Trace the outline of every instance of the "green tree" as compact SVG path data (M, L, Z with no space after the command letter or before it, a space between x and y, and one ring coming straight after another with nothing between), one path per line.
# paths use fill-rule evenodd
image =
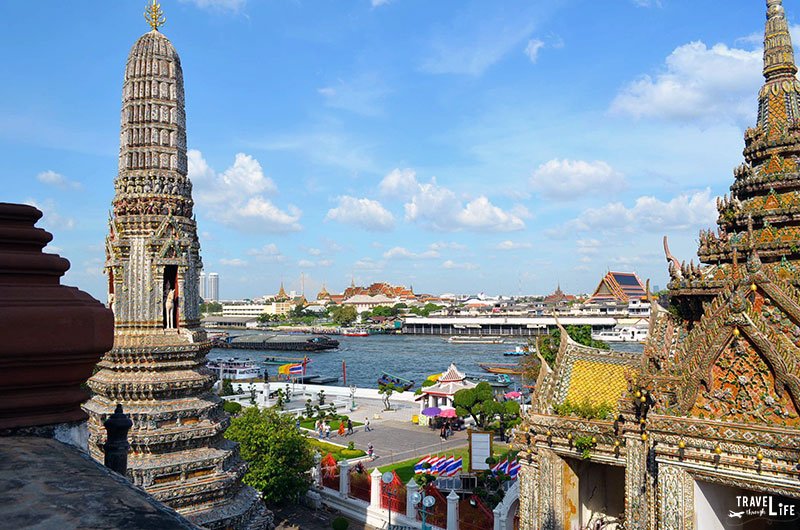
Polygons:
M415 307L410 309L410 312L416 315L426 317L430 315L431 313L439 310L444 307L430 302L421 307Z
M537 342L538 349L543 358L552 366L555 361L559 346L561 337L559 328L556 328L547 335L540 337ZM605 350L610 350L609 346L604 342L592 339L591 334L591 326L587 325L579 326L569 325L565 328L570 338L576 342L583 345Z
M296 500L306 492L311 482L307 472L314 466L313 452L306 439L295 427L293 418L281 415L275 410L271 408L260 410L256 407L246 408L243 414L233 420L225 435L229 439L239 443L241 456L250 464L243 481L261 492L265 501L278 504Z
M373 316L390 317L398 315L399 310L394 307L383 306L378 306L374 307L370 314Z
M218 302L207 302L200 304L200 312L205 314L216 313L222 313L222 305Z
M233 395L235 393L230 379L223 379L221 386L220 395L223 396Z
M347 326L352 324L358 318L358 314L354 306L351 306L340 306L336 307L331 310L331 316L334 323L340 326Z
M456 414L460 417L471 416L480 429L488 429L492 424L502 437L506 429L519 420L520 406L516 401L507 401L501 402L497 401L492 388L487 382L481 382L474 388L459 390L454 396L454 404L456 408Z
M233 415L237 414L242 411L242 406L238 402L232 401L225 401L223 405L223 409L229 414Z
M383 395L383 401L385 408L384 410L391 410L390 399L394 392L400 393L405 392L403 388L399 387L393 383L387 384L379 384L379 394Z

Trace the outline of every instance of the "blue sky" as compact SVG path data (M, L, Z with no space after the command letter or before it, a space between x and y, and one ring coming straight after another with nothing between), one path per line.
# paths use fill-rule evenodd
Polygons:
M697 232L716 222L715 197L727 192L741 158L743 129L754 122L760 75L765 2L758 0L503 0L163 0L168 23L163 29L181 55L185 79L190 163L205 271L220 273L220 296L230 298L276 293L279 282L299 291L301 272L311 295L325 282L330 291L341 291L353 276L358 284L382 281L413 286L416 292L549 293L559 281L567 292L590 292L606 270L633 270L661 287L667 282L660 237L669 235L673 253L681 259L696 258ZM0 17L10 23L0 34L4 63L0 95L0 174L4 201L35 203L46 213L41 225L55 233L52 248L73 263L65 281L104 299L103 249L118 154L121 82L126 57L134 41L149 29L142 17L144 0L78 2L6 0L0 6ZM791 24L800 16L800 0L784 0Z

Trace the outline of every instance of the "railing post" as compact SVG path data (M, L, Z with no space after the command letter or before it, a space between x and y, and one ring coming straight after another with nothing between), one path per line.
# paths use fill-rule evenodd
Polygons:
M447 502L447 513L446 530L459 530L459 517L458 510L459 496L452 489L450 493L446 498Z
M406 516L412 520L416 520L416 507L414 504L412 499L415 493L419 491L419 487L414 478L412 477L407 484L406 507Z
M340 496L346 498L349 494L349 471L350 465L347 460L341 460L339 463L339 469L340 475L339 488Z
M117 404L116 408L113 414L104 422L104 426L107 432L107 440L103 447L104 453L104 465L110 469L124 476L126 475L127 467L128 451L130 447L127 437L128 432L133 424L129 417L123 413L123 409L121 404Z
M505 530L505 519L502 515L502 511L501 509L502 503L493 509L493 513L494 517L494 521L493 530Z
M381 477L382 475L379 470L375 468L370 475L371 479L370 507L380 509L381 505L381 483L382 485Z

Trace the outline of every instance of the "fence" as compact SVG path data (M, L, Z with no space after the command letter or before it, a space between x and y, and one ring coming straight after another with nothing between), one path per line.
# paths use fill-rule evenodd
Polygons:
M482 500L477 495L472 495L459 501L459 530L483 530L494 527L494 515L492 511L486 507Z
M406 507L406 497L407 493L406 486L399 478L395 472L392 472L393 480L388 484L381 482L381 508L388 509L396 513L405 513Z
M330 453L321 460L322 482L323 486L335 490L339 490L340 473L338 464Z
M349 472L349 494L351 497L365 501L369 503L371 499L371 479L369 473L362 466L358 466Z

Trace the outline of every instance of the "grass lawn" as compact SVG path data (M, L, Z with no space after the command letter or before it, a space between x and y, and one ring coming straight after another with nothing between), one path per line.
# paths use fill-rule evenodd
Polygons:
M353 449L351 450L341 446L333 444L309 437L307 439L312 448L318 450L324 456L330 453L337 461L361 457L366 455L365 451L358 449Z
M381 473L388 471L395 471L401 480L406 483L415 475L414 470L414 466L423 458L428 455L423 455L409 460L392 464L378 468ZM453 456L456 458L463 457L463 471L469 470L469 454L468 447L461 447L440 454L440 456ZM508 447L500 444L495 444L493 452L493 456L502 460L509 451Z
M314 430L316 420L305 420L300 423L300 426L305 429ZM330 421L331 431L331 436L337 434L338 429L341 422L338 419ZM352 422L353 427L363 426L363 423L355 421ZM346 428L346 421L345 426Z

